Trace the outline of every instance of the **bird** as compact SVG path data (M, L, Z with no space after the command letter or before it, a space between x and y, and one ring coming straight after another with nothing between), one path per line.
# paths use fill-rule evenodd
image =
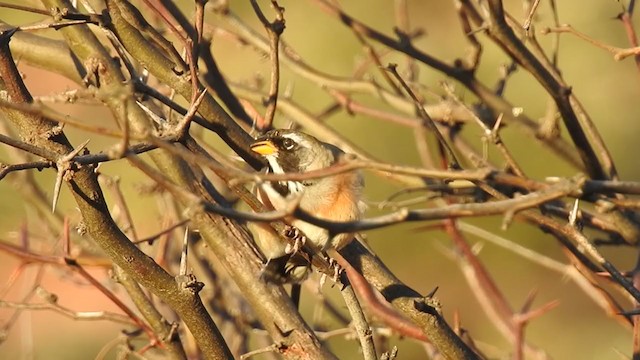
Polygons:
M300 208L318 218L339 222L346 222L360 219L364 208L362 197L364 183L362 175L359 170L355 170L313 179L264 182L257 187L258 198L268 207L277 210L287 209L292 201L297 201ZM345 153L335 145L323 142L312 136L301 131L288 129L273 129L260 136L250 145L250 149L266 159L269 172L276 174L301 173L327 168L336 163ZM331 249L339 250L346 245L354 238L354 234L343 233L332 236L328 230L295 218L286 218L285 222L299 230L304 234L306 240L311 242L320 250L325 252ZM268 224L253 223L252 228L256 244L268 261L290 257L286 242L279 238ZM294 281L304 279L307 271L301 271L300 265L289 265L285 270Z

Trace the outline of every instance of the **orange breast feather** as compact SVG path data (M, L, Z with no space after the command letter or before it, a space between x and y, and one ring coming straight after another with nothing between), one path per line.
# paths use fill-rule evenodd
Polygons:
M359 196L358 175L354 173L348 173L335 177L338 181L334 188L335 191L327 194L315 209L308 209L317 217L328 220L339 221L349 221L357 219L359 214L358 206ZM345 190L350 189L350 191Z

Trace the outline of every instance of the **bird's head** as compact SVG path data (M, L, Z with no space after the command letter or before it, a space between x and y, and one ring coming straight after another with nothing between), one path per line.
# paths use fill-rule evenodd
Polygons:
M268 132L261 136L250 146L251 150L263 156L268 162L271 169L274 173L301 173L321 169L329 166L335 162L335 147L331 145L324 143L312 136L302 132L293 130L276 129Z

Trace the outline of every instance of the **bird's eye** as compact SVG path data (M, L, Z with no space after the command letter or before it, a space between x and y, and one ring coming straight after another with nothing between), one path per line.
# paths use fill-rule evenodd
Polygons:
M293 140L288 138L284 138L282 142L283 147L287 150L291 150L295 145L295 143Z

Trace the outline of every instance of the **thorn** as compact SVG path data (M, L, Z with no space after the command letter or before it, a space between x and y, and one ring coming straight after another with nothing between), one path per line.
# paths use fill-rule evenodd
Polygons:
M500 114L497 119L491 132L493 137L496 138L497 138L499 129L501 125L503 118L504 113L500 113Z
M523 324L527 323L534 319L542 316L549 312L555 308L560 304L560 300L554 300L547 303L541 307L534 310L527 311L526 313L522 313L514 315L514 320L516 323Z
M69 153L59 158L56 162L57 172L56 181L54 185L54 189L52 203L52 213L55 213L56 208L60 193L62 182L66 173L71 167L70 162L73 158L79 154L86 146L89 143L90 139L88 139Z
M159 125L163 126L165 125L167 121L163 118L152 111L142 103L138 101L136 101L136 102L140 108L148 114L151 119Z
M532 305L537 295L538 291L537 289L532 289L527 296L523 305L520 312L522 313L526 313L530 311Z
M68 154L62 157L59 161L66 161L66 162L70 161L82 151L87 145L90 141L90 139L88 139L85 141L73 150Z
M426 293L425 298L431 298L435 295L439 288L437 285L436 287L427 294Z
M179 275L182 276L186 276L187 274L187 266L188 244L188 240L189 230L188 225L185 229L185 231L183 239L183 244L181 258L180 262Z
M569 224L573 227L575 227L578 216L579 210L579 199L575 199L573 207L569 215Z
M59 196L63 178L66 171L67 170L61 167L60 167L57 172L56 179L54 186L53 196L52 203L52 213L55 213L56 208Z

